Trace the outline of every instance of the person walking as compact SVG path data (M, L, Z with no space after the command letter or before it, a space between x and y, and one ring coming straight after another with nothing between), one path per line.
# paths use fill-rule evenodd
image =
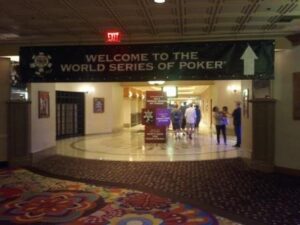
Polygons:
M222 109L223 122L225 126L225 136L227 133L227 127L229 124L229 116L231 116L228 111L228 107L227 106L223 106Z
M171 114L171 118L173 130L175 135L175 139L180 139L180 132L182 117L182 113L178 106L178 104L176 104L174 109L172 110Z
M181 112L183 116L181 122L181 127L183 135L185 135L185 129L186 125L185 112L187 108L186 102L183 102L180 108Z
M216 130L217 136L217 143L219 146L220 142L220 133L222 132L224 142L225 146L227 143L226 132L226 128L224 122L223 113L218 110L220 109L216 106L214 106L213 109L213 116L215 123Z
M236 137L236 144L232 147L236 147L239 148L241 145L241 111L240 102L236 102L236 107L233 112L232 114L233 120L234 129Z
M185 114L186 124L187 132L189 139L192 139L192 135L194 128L196 120L196 112L192 104L191 103L187 109L186 108Z
M195 128L197 132L199 130L199 126L201 119L201 115L202 117L201 112L201 111L198 104L197 106L196 104L195 109L196 113L196 117Z

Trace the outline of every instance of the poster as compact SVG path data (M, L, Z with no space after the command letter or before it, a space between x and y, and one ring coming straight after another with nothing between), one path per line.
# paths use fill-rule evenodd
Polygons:
M38 94L38 118L46 118L50 117L50 108L49 103L50 101L49 92L43 91L39 91Z
M94 104L93 109L94 107L94 113L104 113L104 98L94 98Z
M170 123L170 110L166 108L156 108L155 119L156 117L155 121L155 125L158 127L168 127Z
M145 142L148 143L165 143L166 141L166 128L164 127L159 127L153 126L147 125L149 126L145 126Z
M145 126L145 143L166 143L166 128L169 124L170 118L169 111L167 108L167 98L165 92L159 91L146 91L146 108L142 112L142 119Z
M167 107L167 97L165 92L161 91L147 91L146 94L146 108L155 108L159 107L162 108Z

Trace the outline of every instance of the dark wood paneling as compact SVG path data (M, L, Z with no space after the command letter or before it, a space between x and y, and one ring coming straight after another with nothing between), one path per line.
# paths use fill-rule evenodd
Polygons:
M26 164L30 159L30 141L31 137L30 124L30 102L19 102L8 102L8 161L11 163Z
M293 78L293 116L294 120L300 120L300 73L294 73Z
M270 165L274 165L274 151L275 145L274 147L275 129L275 100L271 99L256 99L251 101L253 105L252 109L253 117L253 143L252 160L261 162Z

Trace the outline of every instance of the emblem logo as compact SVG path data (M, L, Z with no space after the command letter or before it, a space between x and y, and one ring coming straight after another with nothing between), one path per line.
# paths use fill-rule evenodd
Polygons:
M154 118L153 113L152 111L148 110L144 112L144 114L143 118L144 118L146 123L152 123Z
M33 58L33 63L30 64L30 68L31 68L35 69L35 73L37 76L41 76L41 77L45 74L50 73L52 70L52 64L50 61L52 57L49 55L47 55L43 52L39 52L39 54L37 55L33 55L32 60Z

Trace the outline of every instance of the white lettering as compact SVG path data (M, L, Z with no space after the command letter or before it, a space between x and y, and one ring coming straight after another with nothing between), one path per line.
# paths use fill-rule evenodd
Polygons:
M63 72L101 72L105 70L105 65L103 64L94 64L96 65L90 64L63 64L61 65L60 65L62 73Z
M119 63L117 64L110 64L109 67L109 71L116 71L120 72L133 71L149 71L153 70L153 64L151 63Z
M196 62L179 62L179 69L186 69L190 70L201 69L205 69L209 70L216 69L223 69L224 63L223 61L200 61Z

